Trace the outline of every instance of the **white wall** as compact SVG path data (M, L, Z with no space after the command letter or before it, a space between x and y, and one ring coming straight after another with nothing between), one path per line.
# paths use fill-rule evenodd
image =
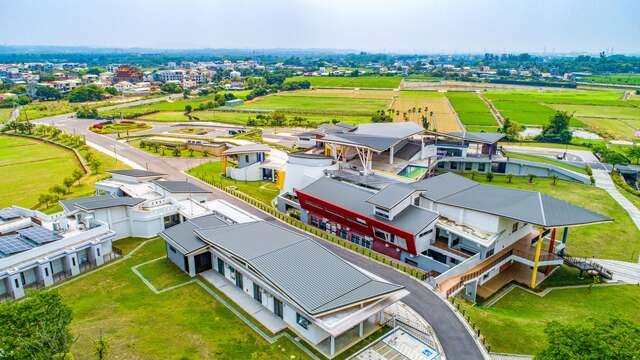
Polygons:
M255 163L245 167L239 168L231 167L227 167L226 171L226 175L231 178L240 181L257 181L262 180L262 172L261 163Z

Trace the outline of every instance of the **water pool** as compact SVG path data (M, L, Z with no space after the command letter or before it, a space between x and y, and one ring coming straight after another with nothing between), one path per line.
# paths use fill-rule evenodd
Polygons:
M427 172L427 168L422 166L412 165L408 165L400 171L397 175L398 175L414 179L416 180L420 178Z

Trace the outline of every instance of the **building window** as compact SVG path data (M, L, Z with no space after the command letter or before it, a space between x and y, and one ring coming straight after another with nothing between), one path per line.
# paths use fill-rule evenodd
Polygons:
M363 219L359 218L355 218L356 222L357 222L363 225L367 225L367 222Z
M479 163L478 166L478 171L480 172L484 172L485 170L485 164L483 163Z
M169 248L171 252L176 253L177 251L173 246L169 245Z
M494 254L494 250L493 248L491 249L490 250L486 252L485 258L487 258L493 255Z
M48 277L49 275L48 267L45 267L44 271L45 269L45 276Z
M278 317L282 319L283 317L283 302L276 298L274 298L274 314Z
M390 234L384 231L374 228L374 235L379 238L386 241L389 241Z
M101 256L100 252L100 248L97 248L96 250L97 256Z
M14 283L16 288L20 288L19 282L17 278L15 280L14 278Z
M456 162L451 162L450 164L450 168L453 170L457 170L458 166L458 163Z
M255 300L261 303L262 303L262 292L260 286L254 283L253 286L253 296Z
M519 223L517 222L513 224L512 229L512 233L515 233L518 229L518 227Z
M404 249L407 247L406 240L403 238L379 229L375 228L374 229L374 235L379 238L387 242L391 243L400 247Z
M472 165L474 164L470 162L466 162L468 163L465 163L465 170L467 171L471 171L472 169Z
M75 258L72 258L72 266L76 267L74 266L76 266L76 262Z
M406 263L413 266L418 267L418 263L415 261L408 258L405 259L405 263Z
M303 316L298 313L296 313L296 323L300 326L305 329L308 329L308 327L310 323L310 321Z
M445 166L444 162L439 162L437 166L439 168L443 168L445 167L444 164Z
M389 213L387 210L376 207L375 207L374 215L384 219L389 220Z
M248 163L249 163L249 155L245 155L245 162Z

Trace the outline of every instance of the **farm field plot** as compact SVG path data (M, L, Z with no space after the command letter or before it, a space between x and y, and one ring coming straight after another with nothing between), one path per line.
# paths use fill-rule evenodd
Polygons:
M12 112L13 112L13 108L0 108L0 123L3 123L9 120Z
M579 288L554 290L542 297L527 292L521 289L513 290L503 298L493 305L487 308L461 303L462 307L489 342L492 351L525 354L534 354L541 350L546 344L546 337L543 331L547 323L553 320L568 323L572 323L589 319L608 320L611 316L615 316L636 322L640 321L640 314L637 310L640 288L631 284L621 286L598 286L591 288Z
M70 176L73 171L81 167L74 154L68 150L36 140L10 136L0 136L0 171L3 175L0 179L0 208L15 205L31 208L38 203L38 194L46 192L49 187L60 184L63 178Z
M124 117L135 114L140 114L155 111L164 112L162 111L177 112L184 112L186 105L190 105L195 109L198 105L214 99L210 96L208 97L200 97L192 99L182 99L171 101L163 101L155 103L142 105L128 108L124 108L102 111L98 114L101 116L109 116L120 117L121 115Z
M316 89L292 91L284 93L288 96L308 96L331 97L357 98L380 99L390 101L394 95L398 95L399 91L389 90L353 89L339 89L317 88Z
M244 112L218 111L198 111L191 113L191 115L201 121L207 121L242 125L246 125L248 118L255 118L258 113ZM335 119L340 122L347 122L353 124L357 124L370 122L371 116L330 115L319 115L301 114L303 115L286 114L287 119L289 120L295 116L300 116L304 118L308 121L313 124L328 123Z
M640 74L613 74L611 75L595 75L586 77L580 80L583 81L601 83L615 84L624 85L632 85L636 86L640 85Z
M456 118L456 115L449 103L448 99L443 93L435 92L409 91L402 91L393 104L392 109L396 111L394 115L394 121L413 121L422 126L422 116L426 116L430 129L435 129L441 132L450 132L463 131ZM415 112L411 111L415 108Z
M286 82L295 81L301 81L306 80L310 82L312 87L344 87L367 88L398 88L403 77L393 76L362 76L354 77L308 76L295 77L287 78Z
M611 138L631 140L635 138L634 134L640 127L640 107L616 106L586 105L556 104L551 104L552 108L573 113L575 117L597 132Z
M33 102L23 107L18 118L20 120L31 120L51 116L74 112L83 107L87 107L94 108L112 105L114 103L108 100L93 102L75 103L71 103L66 100L57 100L55 101L51 101Z
M238 108L256 110L277 110L294 114L342 115L348 115L371 116L378 110L385 109L389 101L381 99L344 97L340 96L307 96L291 95L287 94L272 95L258 98L254 101L240 105Z
M480 99L476 93L468 92L447 92L446 95L449 100L458 114L461 120L464 125L495 126L498 125L486 104Z

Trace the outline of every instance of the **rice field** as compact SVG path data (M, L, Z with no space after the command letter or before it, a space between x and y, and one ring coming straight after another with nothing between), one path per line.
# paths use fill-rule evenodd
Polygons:
M592 129L596 132L609 138L629 140L637 139L634 135L636 131L640 130L640 108L636 107L589 105L552 104L551 107L558 110L566 111L571 113L588 127Z
M414 121L422 126L422 117L426 116L430 129L442 132L450 132L463 131L456 117L456 114L453 109L444 93L434 92L410 91L402 91L393 102L392 109L396 111L393 115L396 122L407 121Z
M290 93L277 94L261 97L253 101L245 103L236 108L255 110L258 111L281 111L294 114L340 115L371 116L378 110L385 109L389 101L382 99L338 96L308 96L290 95Z
M287 79L286 82L295 81L301 81L306 80L310 82L312 87L342 87L365 88L398 88L403 77L395 76L368 76L348 77L322 76L300 76L298 77L292 77Z
M249 118L255 118L257 114L249 112L237 112L217 111L198 111L191 113L192 116L197 118L201 121L207 121L225 123L243 125L245 125ZM370 122L371 117L369 116L330 115L319 115L307 114L301 115L285 114L288 120L295 116L299 116L304 118L311 123L315 124L326 123L330 122L335 119L336 121L357 124Z
M311 97L315 96L322 97L331 97L354 98L381 99L382 100L391 101L392 97L398 94L398 91L390 90L353 89L339 89L317 88L316 89L302 90L284 93L288 96L296 96Z
M497 126L498 124L487 106L482 99L481 100L475 92L447 92L446 95L449 100L458 114L461 120L464 125L493 126Z

